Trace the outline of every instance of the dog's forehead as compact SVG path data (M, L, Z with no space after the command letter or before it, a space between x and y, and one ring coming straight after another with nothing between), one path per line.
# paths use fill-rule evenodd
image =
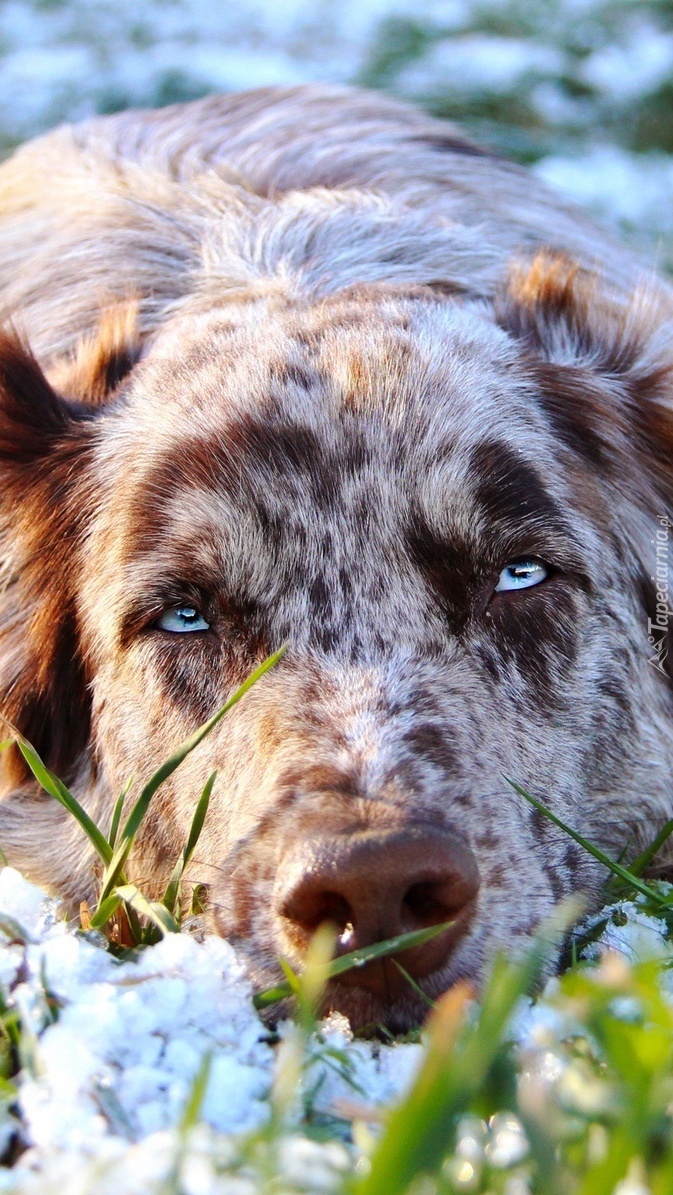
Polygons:
M108 575L119 611L138 593L165 578L198 582L205 591L221 588L280 611L314 586L371 595L386 577L391 603L396 592L401 610L414 590L424 621L426 600L420 578L439 561L461 560L466 577L471 568L497 570L506 560L527 553L577 560L585 553L586 527L569 528L563 478L554 466L555 442L539 409L516 345L476 313L434 303L394 304L387 310L361 308L270 314L266 331L258 320L231 326L212 318L181 341L181 354L160 349L139 371L127 413L117 423L123 440L107 446L108 459L123 463L123 477L116 464L111 497L94 534L101 571Z
M179 458L191 433L202 447L210 442L242 467L246 457L257 467L262 438L269 472L275 454L282 466L293 431L298 449L310 442L322 455L339 454L345 467L351 452L366 451L368 462L378 459L385 468L396 458L417 470L433 462L445 468L450 457L464 461L488 427L490 439L500 438L517 448L554 452L518 346L477 309L456 304L392 299L374 304L353 301L277 311L267 309L247 311L247 319L212 316L187 323L176 354L176 335L158 343L140 376L129 423L140 465L172 452Z
M111 504L104 516L106 557L122 560L199 557L226 559L229 570L252 555L282 554L284 562L323 560L328 540L335 559L389 551L404 559L410 529L427 528L433 540L491 544L494 553L507 551L513 532L527 520L563 530L557 515L567 497L555 457L558 446L542 414L518 346L480 313L454 304L393 299L378 304L351 302L304 309L249 311L242 321L211 315L190 322L175 349L175 336L158 345L138 373L130 403L106 449L114 480Z

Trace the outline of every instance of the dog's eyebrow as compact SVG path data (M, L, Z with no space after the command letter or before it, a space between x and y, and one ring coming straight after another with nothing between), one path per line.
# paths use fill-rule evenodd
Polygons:
M468 477L473 481L473 494L481 510L491 522L516 528L522 524L544 522L545 526L570 536L570 529L559 507L547 491L537 470L527 462L521 459L509 445L496 441L486 441L474 448L469 459Z

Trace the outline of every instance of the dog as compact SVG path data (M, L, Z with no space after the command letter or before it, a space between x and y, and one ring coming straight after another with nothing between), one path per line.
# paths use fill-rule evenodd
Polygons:
M144 891L160 892L186 839L195 802L211 770L219 774L189 880L207 886L209 926L237 945L259 987L277 980L279 955L300 968L311 936L324 920L336 925L340 953L445 921L450 928L400 956L416 987L388 960L332 980L325 999L358 1026L379 1023L404 1031L422 1020L426 1003L463 977L479 985L495 951L519 952L560 900L575 891L599 905L602 867L506 783L509 777L611 855L641 850L671 814L673 753L667 556L673 475L673 345L670 286L531 175L474 144L454 127L380 95L319 85L216 96L152 112L130 111L59 129L20 148L0 169L0 493L3 578L0 606L0 708L103 827L125 782L139 784L277 648L288 650L156 794L129 867ZM75 906L96 893L93 856L77 823L35 785L16 749L3 752L0 845L10 863Z

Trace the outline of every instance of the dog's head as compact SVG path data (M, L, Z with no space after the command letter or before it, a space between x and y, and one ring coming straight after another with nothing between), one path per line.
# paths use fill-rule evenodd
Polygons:
M197 795L213 768L219 776L191 879L208 884L213 925L242 946L257 982L273 981L280 953L299 965L312 932L323 919L336 922L341 950L447 920L453 928L400 960L431 997L462 976L478 979L494 948L521 944L563 896L580 889L595 898L601 878L593 861L514 792L505 775L543 799L556 814L610 852L639 847L668 815L673 744L670 684L666 672L668 515L671 510L671 353L664 316L644 297L620 308L564 261L540 258L514 273L495 306L456 304L426 290L397 295L377 285L309 305L274 297L170 322L123 381L120 363L137 361L114 334L79 361L71 382L83 404L58 397L25 350L7 337L0 353L0 470L8 578L1 609L2 708L54 768L110 804L130 775L141 780L222 703L267 654L287 642L287 654L220 724L157 795L135 865L138 879L159 882L184 844ZM357 1021L407 1026L423 1016L422 1003L391 963L333 984L329 998ZM11 828L16 859L40 876L35 803L30 835ZM75 899L82 864L68 857L58 879ZM16 760L6 760L16 791L27 785ZM116 402L99 405L108 380L118 387Z

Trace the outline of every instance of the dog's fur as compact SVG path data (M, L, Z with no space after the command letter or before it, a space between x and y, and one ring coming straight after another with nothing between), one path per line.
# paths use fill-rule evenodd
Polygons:
M208 99L155 112L131 112L59 130L22 148L0 170L0 315L8 328L0 347L0 471L4 583L0 597L0 707L103 825L125 780L143 780L274 649L288 642L287 656L240 703L158 794L133 864L134 879L158 888L184 843L197 793L213 767L220 772L191 880L209 884L212 924L242 945L258 982L275 979L277 954L291 952L272 915L278 871L293 843L327 829L442 825L469 843L482 877L476 913L447 965L424 982L435 995L460 976L479 977L494 947L516 948L565 893L597 892L601 874L590 858L512 792L505 774L545 799L556 813L610 853L639 849L671 814L673 731L670 682L647 634L665 595L656 550L666 537L673 473L671 290L524 172L481 150L449 126L382 97L336 88L299 88ZM10 862L75 903L93 893L92 859L77 824L32 784L16 752L4 752L0 843ZM389 1005L368 993L335 988L334 1000L358 1019L409 1025L423 1013L411 990ZM548 580L520 593L493 592L505 564L531 555L550 563ZM173 635L156 627L160 611L183 602L203 610L209 633Z

